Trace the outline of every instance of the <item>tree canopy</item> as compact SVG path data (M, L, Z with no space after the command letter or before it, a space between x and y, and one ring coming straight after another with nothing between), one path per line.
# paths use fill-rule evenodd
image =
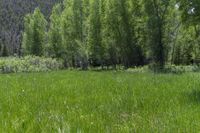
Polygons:
M136 66L140 66L150 64L158 68L164 68L165 65L172 64L178 65L199 64L200 62L200 5L199 0L144 0L108 0L65 0L61 3L55 4L49 16L46 17L40 10L40 8L36 8L34 12L27 15L24 20L24 29L22 43L22 50L23 54L31 54L41 56L48 56L63 59L67 67L82 67L83 69L87 69L88 65L105 67L103 66L113 66L115 69L117 65L122 65L126 68ZM4 43L0 43L2 46L0 47L2 52L4 48ZM8 53L11 54L10 48L7 44Z

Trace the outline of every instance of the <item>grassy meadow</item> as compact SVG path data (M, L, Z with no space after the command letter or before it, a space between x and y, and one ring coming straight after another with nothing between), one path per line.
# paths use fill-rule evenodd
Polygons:
M0 74L0 132L5 133L13 132L20 133L52 133L69 133L106 133L123 133L130 132L143 133L152 132L150 133L163 132L169 133L178 132L200 132L200 73L170 74L161 74L112 71L103 72L87 71L57 71L59 72L38 73L4 74Z

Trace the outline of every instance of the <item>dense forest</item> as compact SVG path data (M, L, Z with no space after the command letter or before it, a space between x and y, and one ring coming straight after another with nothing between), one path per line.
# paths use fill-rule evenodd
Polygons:
M12 55L16 54L20 54L21 43L22 37L22 33L24 26L24 18L27 13L32 13L36 7L39 7L46 17L47 20L51 12L53 5L62 0L0 0L0 44L2 45L6 45L7 49L9 50L9 54Z
M194 64L198 65L200 62L200 0L111 0L65 0L64 2L47 0L43 2L42 1L30 0L7 1L1 0L0 7L0 28L1 56L19 55L17 56L30 55L42 56L63 59L66 67L81 67L86 70L88 66L111 66L115 69L117 65L122 65L126 68L136 66L141 66L149 64L158 68L164 68L165 65L187 65Z

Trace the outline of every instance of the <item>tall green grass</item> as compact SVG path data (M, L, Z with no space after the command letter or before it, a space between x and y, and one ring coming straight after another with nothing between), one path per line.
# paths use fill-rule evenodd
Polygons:
M177 75L169 74L136 73L132 72L98 72L58 71L60 72L20 74L16 74L0 75L0 132L10 133L11 132L21 133L25 132L30 133L38 133L42 132L47 133L62 132L101 133L108 132L119 133L134 132L143 133L152 132L150 133L163 132L169 133L178 132L196 132L200 131L200 73L190 73Z

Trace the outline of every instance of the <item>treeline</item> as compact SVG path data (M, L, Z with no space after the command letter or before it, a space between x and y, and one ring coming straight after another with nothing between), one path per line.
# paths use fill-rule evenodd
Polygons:
M186 1L188 0L147 0L65 0L64 2L54 6L52 13L48 22L38 7L33 14L28 14L25 18L25 27L23 35L22 48L21 52L25 55L47 56L63 59L66 67L81 67L86 70L89 65L94 66L113 66L114 69L117 65L122 65L126 68L134 66L141 66L147 64L152 64L153 67L162 68L167 64L183 65L196 64L200 64L200 2L196 0Z
M22 36L22 32L24 28L23 24L24 18L24 16L28 13L32 13L36 7L39 7L40 8L42 13L44 14L46 19L48 19L50 14L51 14L52 7L56 4L55 3L63 1L64 0L0 0L0 45L4 45L1 47L6 47L7 50L9 55L21 54L20 53Z

